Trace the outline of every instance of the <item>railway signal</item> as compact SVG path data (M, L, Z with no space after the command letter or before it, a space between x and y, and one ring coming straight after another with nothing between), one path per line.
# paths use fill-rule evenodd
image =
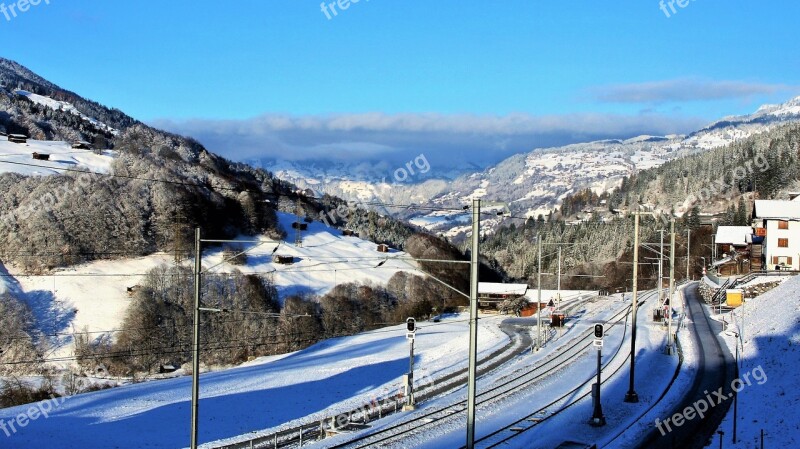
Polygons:
M594 334L595 338L594 345L597 349L597 382L592 387L592 395L594 402L593 416L589 423L595 427L606 426L606 420L602 412L601 397L600 393L601 385L602 355L602 351L604 332L604 327L601 323L594 326Z
M414 345L416 329L416 319L410 317L406 320L407 328L407 332L406 336L409 341L410 352L409 367L409 373L405 376L406 390L406 403L403 408L404 411L411 411L415 410L415 403L413 385L413 381L414 377L413 373L414 367Z

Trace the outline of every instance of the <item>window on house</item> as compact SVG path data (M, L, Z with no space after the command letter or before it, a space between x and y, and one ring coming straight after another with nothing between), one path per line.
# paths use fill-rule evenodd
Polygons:
M778 247L781 248L788 248L789 246L789 239L787 238L779 238L778 241Z
M788 230L789 228L789 223L790 222L781 220L778 224L778 229L783 230Z

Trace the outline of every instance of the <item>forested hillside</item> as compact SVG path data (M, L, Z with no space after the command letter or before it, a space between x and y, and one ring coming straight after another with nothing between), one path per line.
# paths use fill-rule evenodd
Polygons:
M621 186L606 194L598 195L584 190L564 198L565 209L544 220L530 220L523 226L512 226L501 230L489 238L483 248L484 253L513 279L524 280L535 286L536 265L535 236L541 234L545 243L563 242L563 268L570 276L565 277L565 285L585 288L589 287L612 289L624 288L630 284L630 262L633 234L633 218L626 214L640 205L661 215L658 219L642 218L642 242L659 242L658 229L668 229L668 216L677 215L678 251L679 277L685 277L686 231L692 229L692 255L694 266L711 242L711 230L700 228L700 214L721 214L720 225L745 225L749 223L753 198L768 199L781 198L785 192L795 190L800 180L800 125L789 124L717 149L670 161L659 167L641 171L623 179ZM620 217L607 222L596 219L573 225L565 225L564 217L586 208L600 208L620 211ZM553 245L546 245L542 271L553 274L558 268ZM545 275L542 283L549 287L555 286L555 276ZM649 276L647 266L643 266L645 281Z

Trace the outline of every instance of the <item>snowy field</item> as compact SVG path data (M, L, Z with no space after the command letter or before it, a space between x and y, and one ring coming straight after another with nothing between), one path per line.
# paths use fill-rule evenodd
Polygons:
M70 143L61 141L44 141L30 140L25 144L19 144L8 141L5 137L0 136L0 173L17 173L28 176L43 176L63 174L65 169L87 169L93 172L102 173L110 173L112 164L116 155L115 151L106 150L101 154L96 154L89 150L77 150L72 148ZM32 157L33 152L50 155L50 161L36 160Z
M379 253L375 244L356 237L343 237L340 231L315 222L310 224L308 232L303 232L303 247L296 247L294 243L276 242L264 239L262 243L249 243L253 238L242 238L241 248L248 250L248 263L244 267L223 263L222 249L218 247L204 251L203 267L214 273L227 273L237 269L246 274L250 273L270 276L277 287L281 297L298 293L325 294L337 284L358 281L385 285L397 271L419 272L416 264L405 252L393 251L388 254ZM72 349L70 334L74 331L104 332L119 329L131 299L126 289L140 283L149 270L163 264L174 264L172 256L165 254L157 254L141 258L94 262L56 271L47 275L25 275L9 266L10 276L3 277L30 306L42 331L49 335L62 334L57 340L62 349L55 351L54 356L70 356ZM295 216L281 213L278 219L293 241L294 233L291 228ZM295 257L295 265L279 265L272 262L272 255L277 246L276 254ZM192 266L193 262L185 261L185 266Z
M363 405L376 397L398 391L408 367L408 347L404 325L387 328L350 337L329 340L297 353L260 359L242 367L201 375L200 442L218 440L261 430L286 427L296 423L320 420ZM126 386L110 390L70 397L53 409L48 418L40 417L7 437L0 433L0 447L28 448L49 447L90 449L125 448L181 448L189 445L191 378L180 378ZM421 323L416 341L417 373L433 375L465 365L468 346L468 323L464 316L454 316L437 323ZM479 353L483 356L505 345L509 338L496 326L500 317L481 320ZM0 420L7 422L28 411L29 406L0 410Z

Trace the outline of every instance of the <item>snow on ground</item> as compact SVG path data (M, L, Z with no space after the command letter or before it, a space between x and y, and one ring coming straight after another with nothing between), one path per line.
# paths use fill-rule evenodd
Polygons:
M774 282L778 282L782 283L793 277L791 276L760 276L747 283L737 286L737 288L743 288L750 287L758 285L771 283Z
M0 137L0 173L12 172L28 176L42 176L63 174L65 169L87 169L93 172L104 173L110 173L112 164L116 155L115 151L107 150L100 154L87 150L72 149L71 144L61 141L44 141L30 140L25 144L19 144L8 141L5 137ZM33 152L50 155L50 161L35 160L32 156Z
M49 97L36 94L23 90L15 90L16 94L27 98L34 103L47 107L54 110L62 110L78 116L87 121L100 128L108 131L115 135L119 133L119 131L97 120L82 113L70 103L68 102L56 100Z
M393 251L388 254L379 253L375 244L356 237L345 237L337 230L316 222L309 224L309 232L304 232L302 248L286 242L277 243L264 239L262 244L244 243L255 239L243 236L241 246L248 251L248 265L234 266L223 262L222 248L210 248L203 257L203 267L217 273L231 272L235 268L246 274L253 273L271 276L282 297L297 293L325 294L337 284L355 281L371 282L385 285L394 274L401 270L416 271L418 267L405 252ZM72 350L70 334L74 331L102 332L119 329L131 299L126 289L140 283L149 270L163 264L174 263L171 256L163 253L135 259L97 261L56 271L47 275L26 275L10 267L24 294L19 296L28 301L43 331L48 335L62 334L57 342L61 347L54 356L70 356ZM295 241L291 225L295 216L281 213L279 219L291 242ZM279 265L272 262L272 253L277 245L275 254L295 256L295 265ZM6 281L14 283L14 278L5 276ZM185 261L188 267L194 262Z
M497 402L478 406L476 433L477 438L526 416L536 409L549 403L581 382L591 379L596 373L596 351L590 349L575 362L526 387L515 395ZM657 399L674 372L677 364L677 357L669 357L663 354L666 333L661 325L647 322L652 310L652 300L640 309L638 343L639 362L637 390L642 401L628 410L610 405L611 399L604 399L604 411L610 422L598 435L606 435L628 427L631 418L623 419L628 414L645 407ZM630 295L625 302L615 295L587 303L565 329L537 353L523 355L479 380L478 393L487 391L505 380L522 376L534 363L563 350L565 345L578 335L589 330L596 322L602 322L630 304ZM587 424L592 412L591 399L584 399L579 404L504 447L551 448L567 439L593 439L597 431ZM465 440L465 415L457 414L455 419L405 438L391 447L419 447L429 449L449 449L462 446ZM450 393L420 406L419 411L408 415L388 417L374 423L373 431L396 424L405 418L466 399L465 388ZM630 344L630 328L623 338L621 325L610 331L605 338L604 363L611 358L614 349L622 344L621 356L615 357L609 372L626 363L626 351ZM604 386L605 398L617 397L622 398L627 390L627 368L623 368L610 386ZM328 447L343 442L337 437L310 447Z
M735 353L737 342L736 333L742 336L740 344L740 379L746 382L739 394L737 434L739 443L732 445L733 417L733 406L719 429L725 432L724 448L747 449L760 446L760 433L763 428L765 433L764 448L792 448L800 446L800 378L797 373L800 362L800 276L796 276L763 295L747 301L744 306L725 316L726 321L735 323L722 334L732 353ZM746 377L751 381L747 386Z
M201 376L200 441L204 443L270 428L284 427L293 422L307 422L327 418L370 402L376 396L398 390L408 367L408 346L403 325L343 338L329 340L297 353L261 359L245 366ZM180 448L189 445L191 378L180 378L126 386L110 390L70 397L54 407L48 418L40 416L7 437L0 433L0 442L12 444L14 448L54 447L109 448ZM415 344L417 372L435 372L465 365L468 346L468 322L463 315L444 318L441 323L421 323ZM481 319L479 352L484 356L505 345L509 338L497 328L498 318ZM28 413L30 406L0 410L0 422L10 423L18 415Z

